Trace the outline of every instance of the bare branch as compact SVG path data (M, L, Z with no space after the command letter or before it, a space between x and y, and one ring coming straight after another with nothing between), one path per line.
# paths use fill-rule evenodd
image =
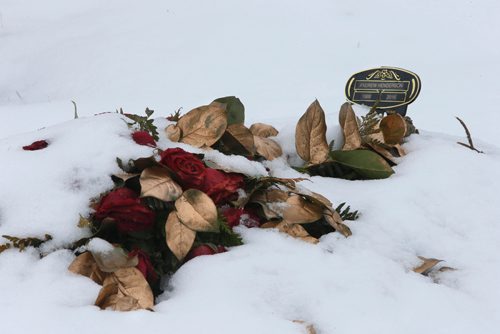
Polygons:
M475 151L479 153L485 153L475 148L472 140L470 132L465 123L465 122L458 117L456 115L456 119L460 122L464 129L466 133L467 138L469 143L469 145L466 144L461 142L457 142L457 144L461 145Z

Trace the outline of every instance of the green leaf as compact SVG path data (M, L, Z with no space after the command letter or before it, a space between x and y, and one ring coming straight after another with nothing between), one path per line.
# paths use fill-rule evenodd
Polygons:
M148 119L154 112L155 111L148 108L146 108L145 112L147 116Z
M381 156L369 150L361 149L360 150L342 151L338 150L330 153L331 159L344 167L351 169L363 179L382 179L387 178L395 172L393 170L389 165Z
M245 113L244 115L245 110L244 106L240 100L240 99L234 96L229 96L225 97L219 98L213 101L221 103L226 104L227 122L228 125L235 124L243 124L245 117Z

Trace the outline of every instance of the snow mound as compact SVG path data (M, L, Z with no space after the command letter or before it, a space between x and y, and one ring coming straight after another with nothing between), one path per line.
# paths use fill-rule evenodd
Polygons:
M92 305L100 287L88 279L73 274L65 270L75 256L67 250L59 250L41 259L31 248L22 254L11 248L0 255L0 308L3 315L0 329L26 332L42 328L54 333L115 331L125 333L135 333L140 330L182 333L304 333L304 326L291 321L303 320L314 325L318 333L359 333L364 332L391 333L495 333L500 325L499 317L500 247L500 208L496 205L500 183L500 149L480 142L475 144L486 153L478 154L456 144L457 138L424 131L419 135L413 135L404 146L408 152L389 179L357 182L316 176L300 185L327 196L335 205L345 201L361 213L360 219L348 223L354 234L347 239L336 233L324 236L318 245L307 244L271 230L239 228L246 244L219 255L198 257L185 265L171 278L154 313L143 311L128 313L101 311ZM89 200L112 186L109 175L118 171L116 156L124 160L151 155L151 148L134 144L125 123L118 114L106 114L88 118L82 118L33 132L6 138L0 141L0 154L3 158L0 199L0 234L20 236L41 236L48 233L55 237L51 245L53 249L86 235L77 225L79 215L89 213ZM443 264L458 270L438 273L433 279L410 271L420 262L417 256L433 257L445 260ZM297 160L290 151L288 156L266 163L271 175L283 177L305 176L288 167L286 159ZM46 139L50 146L40 151L23 151L21 147L39 139ZM284 131L278 137L281 143L293 143L293 133ZM283 121L282 127L293 128L294 122ZM239 160L236 165L256 171L263 167L244 167ZM160 145L175 145L162 138Z

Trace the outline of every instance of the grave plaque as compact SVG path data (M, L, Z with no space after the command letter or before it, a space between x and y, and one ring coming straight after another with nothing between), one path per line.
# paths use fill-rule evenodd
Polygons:
M352 103L364 105L371 107L375 106L379 111L395 111L402 115L406 114L407 105L413 102L417 97L420 92L421 86L420 78L414 73L404 69L389 67L380 67L359 72L350 77L346 85L346 97Z

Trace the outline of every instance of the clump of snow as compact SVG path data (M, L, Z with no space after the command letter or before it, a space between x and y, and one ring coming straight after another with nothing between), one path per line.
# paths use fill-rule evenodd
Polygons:
M89 252L103 254L113 252L115 248L112 244L105 240L100 238L92 238L88 243L86 247Z
M249 160L244 157L235 155L225 155L215 150L208 151L204 151L205 159L212 161L221 166L231 171L244 174L248 176L252 176L256 177L261 176L267 176L268 174L265 168L261 163Z
M23 254L12 248L0 254L0 292L5 310L4 328L30 329L31 324L15 321L22 314L15 311L36 312L38 322L55 332L64 332L75 319L92 319L90 329L110 328L127 333L141 328L131 320L138 317L152 330L168 328L175 332L193 333L200 331L226 333L270 333L304 333L304 326L291 322L300 319L313 324L320 333L359 333L368 329L388 333L417 333L433 331L464 333L494 333L500 324L494 315L498 312L500 265L498 256L499 212L495 200L500 178L500 149L481 143L484 154L478 154L456 144L456 137L423 131L421 135L412 135L404 146L408 153L395 168L396 173L386 180L356 181L318 177L300 183L299 187L320 193L337 205L345 201L362 214L358 220L346 222L354 233L349 239L333 233L322 237L318 245L310 245L272 230L237 228L244 238L245 245L233 248L226 253L192 259L173 276L153 313L141 312L126 314L100 311L92 305L99 289L91 280L69 273L66 268L74 257L68 250L57 251L40 260L37 253L29 249ZM2 140L2 154L15 164L1 165L8 178L1 179L3 189L10 189L0 194L1 220L0 233L24 236L53 234L60 246L85 233L76 226L78 215L87 213L89 199L110 188L109 174L119 170L114 161L117 156L124 159L150 155L153 149L135 144L130 137L130 131L119 115L111 114L76 120L42 130ZM458 270L434 273L433 279L411 272L420 262L418 256L443 258L443 264ZM281 157L265 164L271 175L279 177L305 176L291 169ZM33 152L22 151L21 145L41 137L51 139L51 144L46 149ZM89 247L95 250L108 250L110 246L95 239ZM232 314L221 322L219 314Z

